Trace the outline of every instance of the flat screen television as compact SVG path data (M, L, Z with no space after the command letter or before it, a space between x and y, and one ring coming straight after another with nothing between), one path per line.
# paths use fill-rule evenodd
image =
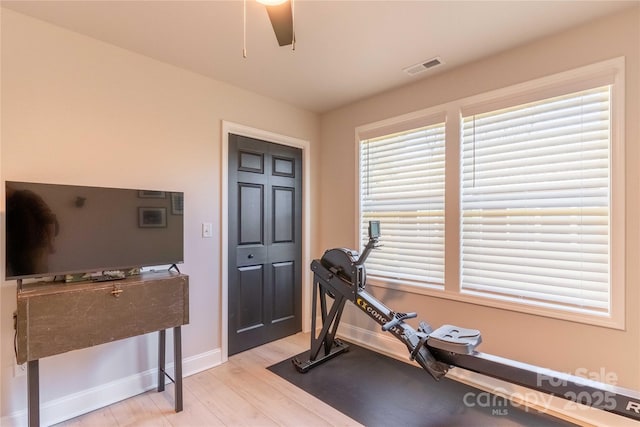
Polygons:
M183 262L183 216L184 196L182 192L112 188L5 181L6 217L5 276L7 280L120 270L148 266L175 264Z

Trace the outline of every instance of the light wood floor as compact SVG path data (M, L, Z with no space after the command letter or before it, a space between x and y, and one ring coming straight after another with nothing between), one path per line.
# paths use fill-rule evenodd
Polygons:
M153 390L57 425L66 427L133 426L334 426L359 426L360 424L264 368L309 349L309 334L298 334L230 357L228 363L185 378L183 384L184 411L174 413L173 403L174 394L173 385L167 386L167 391L159 393Z

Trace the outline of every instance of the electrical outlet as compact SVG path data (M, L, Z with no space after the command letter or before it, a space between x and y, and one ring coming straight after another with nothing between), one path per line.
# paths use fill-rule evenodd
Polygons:
M26 366L26 364L20 365L18 365L14 363L13 370L13 377L16 378L20 377L25 376L27 371Z

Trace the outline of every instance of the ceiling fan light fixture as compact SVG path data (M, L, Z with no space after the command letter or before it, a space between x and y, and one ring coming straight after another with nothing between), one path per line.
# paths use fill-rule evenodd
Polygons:
M295 25L294 12L294 0L288 0L276 5L269 5L265 7L270 20L279 45L280 46L292 45L292 49L295 50L295 38L294 29ZM276 1L274 0L257 0L260 1Z
M280 5L288 1L289 0L256 0L257 2L267 6L275 6Z

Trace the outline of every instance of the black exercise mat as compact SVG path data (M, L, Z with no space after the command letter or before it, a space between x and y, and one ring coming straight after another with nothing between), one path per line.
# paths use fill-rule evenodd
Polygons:
M442 427L467 426L472 427L493 426L573 426L573 424L530 409L527 411L505 399L446 378L437 382L422 369L349 343L350 350L302 375L296 370L290 358L267 368L271 371L355 420L369 427L384 426L419 426ZM297 356L301 360L308 360L308 351Z

